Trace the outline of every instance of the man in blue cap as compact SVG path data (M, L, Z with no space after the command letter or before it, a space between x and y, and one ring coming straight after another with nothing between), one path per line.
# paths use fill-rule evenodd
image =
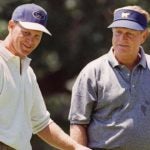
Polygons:
M79 144L68 136L50 117L50 114L47 110L41 93L37 82L36 77L30 65L31 59L27 57L39 44L41 40L43 32L44 32L50 35L52 34L47 30L46 26L47 20L47 12L41 7L35 4L24 4L17 7L14 11L11 19L8 24L8 30L9 32L5 39L0 43L0 150L32 150L31 146L30 141L32 134L36 134L42 139L49 144L59 149L66 150L91 150L84 146Z
M149 20L149 13L138 6L128 6L114 10L114 19L112 23L108 28L112 28L112 47L108 53L93 61L86 65L79 75L73 87L71 104L69 118L71 124L70 129L70 133L71 137L80 143L89 147L95 150L150 150L150 56L145 53L143 47L141 46L145 41L148 35L148 29L147 25Z

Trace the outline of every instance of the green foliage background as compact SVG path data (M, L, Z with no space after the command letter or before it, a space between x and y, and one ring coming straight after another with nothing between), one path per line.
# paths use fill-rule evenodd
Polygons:
M140 5L148 11L150 11L149 2L148 0L141 1L139 0L10 0L0 0L0 39L3 40L7 34L7 23L11 16L12 12L16 6L25 3L36 3L40 5L46 9L49 15L48 23L47 28L52 32L52 37L47 36L49 35L44 35L41 43L34 53L30 56L33 60L31 64L37 76L39 84L45 100L48 109L51 113L51 117L62 127L62 129L69 133L69 122L67 119L69 110L71 94L71 89L74 82L81 69L90 61L96 58L101 56L109 50L111 46L111 30L106 28L111 22L113 18L113 9L127 5ZM55 150L54 148L50 147L34 135L31 142L32 142L33 150ZM150 53L150 44L149 40L143 45L147 53Z

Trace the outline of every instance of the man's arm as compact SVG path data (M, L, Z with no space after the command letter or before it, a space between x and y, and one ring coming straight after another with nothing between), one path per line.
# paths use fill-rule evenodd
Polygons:
M40 138L50 145L51 145L59 149L64 150L92 150L79 144L75 141L68 135L54 122L53 122L51 123L45 128L37 134Z
M86 132L87 128L86 125L70 125L70 136L76 141L81 144L85 146L87 146L87 130Z

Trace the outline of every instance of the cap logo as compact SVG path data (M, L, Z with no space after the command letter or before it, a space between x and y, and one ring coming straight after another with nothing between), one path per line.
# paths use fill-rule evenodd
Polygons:
M129 17L128 16L131 14L129 13L122 12L121 17L125 19Z
M39 20L45 20L45 16L44 12L40 11L34 11L32 14L34 18L38 19Z

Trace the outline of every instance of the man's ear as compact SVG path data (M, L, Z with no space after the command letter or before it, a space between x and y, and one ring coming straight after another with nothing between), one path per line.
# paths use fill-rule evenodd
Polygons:
M145 29L147 30L144 30L142 34L143 34L143 39L141 43L142 45L144 43L150 34L150 33L149 29Z
M12 20L11 19L8 23L8 31L11 31L15 26L15 22Z

